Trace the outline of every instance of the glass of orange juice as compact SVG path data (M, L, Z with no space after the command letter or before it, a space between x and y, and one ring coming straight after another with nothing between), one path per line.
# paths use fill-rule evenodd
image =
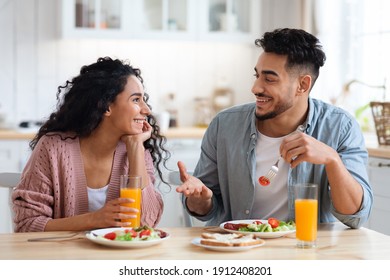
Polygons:
M131 203L126 203L122 205L124 206L138 209L138 213L127 213L132 215L136 215L136 218L127 219L123 219L122 222L130 222L132 227L140 227L141 207L141 195L142 191L141 186L142 177L140 176L121 175L120 180L120 198L129 198L135 201Z
M317 235L318 215L318 185L314 184L306 183L308 184L299 184L294 186L295 200L295 215L296 231L297 247L302 248L312 248L316 246Z

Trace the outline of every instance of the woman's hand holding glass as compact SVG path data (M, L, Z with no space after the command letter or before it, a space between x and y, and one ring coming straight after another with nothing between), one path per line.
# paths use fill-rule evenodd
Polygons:
M134 201L133 199L125 198L118 198L112 200L108 202L100 209L96 211L91 213L92 217L92 222L95 228L118 227L128 227L132 224L128 222L122 222L122 219L129 219L136 218L137 214L140 211L135 208L127 207L122 205L126 203L133 203Z

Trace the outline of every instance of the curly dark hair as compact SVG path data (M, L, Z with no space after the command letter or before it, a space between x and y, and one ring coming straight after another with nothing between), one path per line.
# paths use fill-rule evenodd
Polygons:
M305 70L309 72L313 79L312 87L319 76L319 69L324 65L326 58L319 41L315 36L301 29L296 29L284 28L282 29L276 29L271 32L265 32L262 39L255 39L255 46L262 47L265 52L274 53L280 55L287 55L287 59L286 70L294 71L295 70L299 73Z
M89 136L98 126L101 122L105 113L110 105L115 100L117 95L123 91L127 82L128 77L134 75L143 83L140 69L132 67L129 63L116 59L114 60L109 57L98 58L96 63L81 67L80 74L71 80L66 81L66 85L58 87L57 96L57 110L51 114L48 120L42 125L34 138L30 143L31 150L33 150L42 136L49 133L72 132L74 138ZM161 162L166 168L166 163L170 156L170 152L163 147L166 142L166 138L160 134L160 128L157 123L155 118L151 113L147 120L153 129L151 138L144 142L144 147L150 151L155 167L161 180L165 183L160 166ZM149 96L146 92L144 95L145 102L151 110L151 106L148 104Z

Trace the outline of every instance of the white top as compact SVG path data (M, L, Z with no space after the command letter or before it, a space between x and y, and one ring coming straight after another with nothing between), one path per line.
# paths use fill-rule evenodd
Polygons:
M257 181L255 187L255 200L251 216L252 219L266 219L273 217L284 221L288 216L288 197L287 182L289 165L282 159L279 161L278 166L279 170L276 176L272 180L270 185L266 186L261 186L258 181L258 178L265 175L276 162L280 155L279 149L282 142L285 137L273 138L266 136L258 132L258 138L256 146L256 175Z
M89 212L92 212L98 210L103 207L106 201L107 192L108 188L108 185L105 186L101 188L95 189L89 187L87 188L88 192L88 196Z

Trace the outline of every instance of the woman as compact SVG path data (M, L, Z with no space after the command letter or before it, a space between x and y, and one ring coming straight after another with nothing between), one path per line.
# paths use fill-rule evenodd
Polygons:
M119 197L120 174L142 175L142 198L141 225L156 226L161 218L163 207L162 197L155 187L154 164L161 178L160 162L168 160L169 154L162 146L166 139L159 134L159 129L147 103L148 96L143 89L143 81L139 70L121 61L107 57L98 59L96 63L82 67L79 75L75 77L64 86L59 86L57 95L58 103L57 109L42 126L30 145L33 152L23 172L21 181L14 191L12 198L15 216L14 221L16 232L31 231L86 230L98 228L132 226L120 220L132 217L136 209L120 205L132 201ZM64 91L63 98L59 95Z

